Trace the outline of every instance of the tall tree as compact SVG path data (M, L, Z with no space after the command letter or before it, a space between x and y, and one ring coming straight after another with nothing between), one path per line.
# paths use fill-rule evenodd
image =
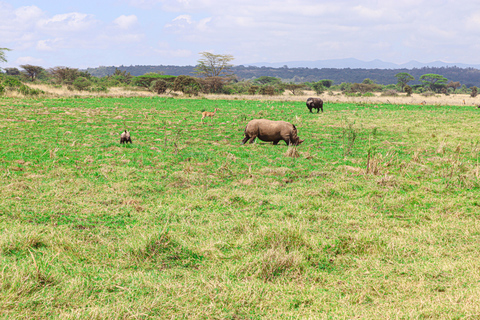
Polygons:
M28 64L26 65L20 65L21 68L24 69L24 74L28 77L33 81L37 78L40 73L44 71L44 68L40 67L41 66L36 66Z
M232 69L233 65L229 62L235 59L233 56L228 54L214 54L207 52L202 52L199 54L203 57L198 61L198 64L195 69L195 73L201 76L206 77L227 77L233 74Z
M51 68L47 71L56 79L57 83L62 84L62 83L71 84L79 77L82 76L80 72L77 68L73 68L65 67L58 66L58 67Z
M429 87L432 91L437 91L443 87L445 86L445 84L448 80L448 79L441 75L437 74L425 74L421 76L419 80L423 83L425 87Z
M455 91L456 89L460 87L461 87L461 86L460 82L456 81L457 82L451 81L447 84L447 88L452 88L455 93Z
M404 91L404 87L408 84L408 82L415 80L413 76L408 73L404 72L399 72L401 73L397 73L395 76L397 79L397 83L401 88L402 93Z

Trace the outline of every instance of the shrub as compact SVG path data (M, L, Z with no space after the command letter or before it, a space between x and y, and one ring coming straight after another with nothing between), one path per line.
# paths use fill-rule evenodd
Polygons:
M315 92L317 95L322 94L326 90L324 85L322 81L318 81L318 82L312 84L312 88Z
M91 92L104 92L104 93L108 92L108 87L104 85L99 85L97 86L92 87L88 90Z
M420 94L423 96L426 97L434 96L436 94L432 91L427 91Z
M242 81L241 82L226 84L228 85L223 86L222 91L222 93L227 94L249 94L250 84L246 82Z
M250 86L248 90L248 94L255 95L259 89L260 87L255 85L251 85L253 86Z
M396 90L387 90L383 92L382 91L381 96L398 96L398 94Z
M20 81L16 78L12 76L5 76L3 79L2 83L5 87L12 88L18 88L22 86L22 82Z
M73 87L78 90L81 91L87 90L91 87L92 83L87 79L84 77L79 77L73 81Z
M26 96L36 96L40 94L40 93L44 93L44 91L37 89L33 89L27 86L22 84L18 89L18 92Z
M471 97L476 97L478 94L478 88L475 86L474 86L470 88L471 90Z
M165 93L168 88L169 87L167 82L165 80L159 79L160 80L153 81L150 86L149 90L158 94L162 94Z
M183 75L176 77L176 78L173 84L173 90L176 91L180 91L184 93L185 94L189 94L198 95L198 94L201 90L201 86L199 82L198 82L196 78L184 75Z
M272 86L267 85L265 86L260 87L259 92L259 94L266 95L275 95L275 88Z
M412 92L413 92L413 88L411 86L407 85L405 85L404 90L405 93L406 91L407 95L407 96L411 96Z
M223 77L216 76L214 77L208 77L201 79L196 78L198 79L197 80L201 86L203 92L206 93L221 93L223 92L223 88L228 81L230 79L227 79Z
M137 76L133 78L132 83L135 86L143 87L149 89L150 89L153 82L156 81L161 80L166 81L166 82L171 84L175 81L177 77L176 76L166 75L155 73L148 73L146 74L141 76Z

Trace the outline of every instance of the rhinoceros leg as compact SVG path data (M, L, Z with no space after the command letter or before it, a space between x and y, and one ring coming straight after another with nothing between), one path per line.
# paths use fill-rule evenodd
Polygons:
M251 137L247 136L242 140L242 144L245 144L250 138Z
M280 140L275 140L277 141L273 141L273 145L277 145L278 144Z
M256 138L256 136L252 136L250 139L250 144L253 144Z

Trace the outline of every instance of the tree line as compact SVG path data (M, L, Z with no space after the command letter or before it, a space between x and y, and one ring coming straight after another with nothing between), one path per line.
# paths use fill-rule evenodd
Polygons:
M185 94L195 95L201 93L244 94L276 95L287 91L294 95L302 94L304 90L313 90L318 94L328 91L340 91L348 95L368 95L375 91L387 95L394 95L404 91L409 95L413 93L441 93L445 94L462 93L477 94L477 87L469 82L462 82L456 79L477 76L480 80L480 71L476 69L463 69L455 67L425 68L408 70L400 69L392 70L370 69L341 69L279 68L234 66L231 62L234 58L230 55L202 52L196 66L160 66L102 67L83 70L67 67L45 68L33 65L22 65L18 68L5 68L0 71L0 91L10 88L19 88L22 82L41 82L56 86L64 86L73 90L87 90L93 92L107 92L108 88L118 86L143 88L159 94L179 91ZM0 48L0 61L6 62L5 49ZM449 73L454 78L446 78ZM389 80L383 79L388 75Z
M418 79L425 74L439 74L452 81L464 84L468 87L476 86L480 88L480 70L473 68L445 67L428 67L409 69L357 69L345 68L341 69L331 68L279 68L267 67L245 66L232 66L232 71L236 76L238 80L252 80L264 76L269 76L279 78L286 82L302 83L303 82L314 82L324 79L331 79L337 84L344 82L359 83L368 78L373 80L378 84L384 85L395 84L396 80L395 75L403 72L411 74L415 79L411 84L417 85L423 83ZM134 76L138 76L148 73L160 73L177 76L180 75L194 75L195 66L150 65L122 66L117 67L113 66L102 66L95 68L88 68L84 70L96 77L101 77L112 75L116 69L127 72Z

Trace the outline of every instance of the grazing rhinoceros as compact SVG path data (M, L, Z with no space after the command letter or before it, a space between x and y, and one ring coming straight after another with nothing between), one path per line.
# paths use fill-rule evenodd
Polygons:
M310 112L311 113L312 113L312 109L317 109L317 114L321 108L322 112L323 112L323 100L319 98L311 98L311 97L307 99L306 104Z
M296 146L301 144L304 140L300 140L297 134L297 129L293 124L283 121L273 121L265 119L254 119L249 122L246 127L244 131L245 137L242 141L242 144L245 144L249 139L252 144L257 137L263 141L272 141L275 146L281 140L285 141L287 145L292 145Z

